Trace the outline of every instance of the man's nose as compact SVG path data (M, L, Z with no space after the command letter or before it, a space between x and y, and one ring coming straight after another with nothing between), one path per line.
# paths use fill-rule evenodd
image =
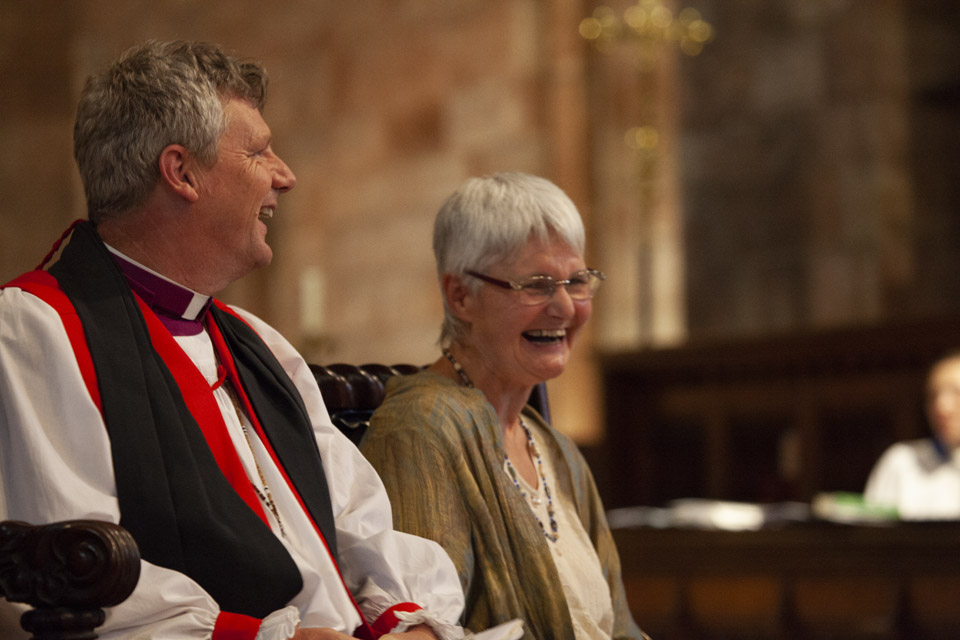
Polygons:
M276 158L277 166L274 176L274 188L281 192L286 192L293 188L296 183L296 176L284 161L278 157Z

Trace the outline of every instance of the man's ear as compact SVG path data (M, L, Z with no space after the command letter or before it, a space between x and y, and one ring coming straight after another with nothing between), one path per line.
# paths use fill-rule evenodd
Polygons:
M475 303L475 296L472 291L464 282L461 276L446 273L441 276L441 288L448 308L458 319L469 323L471 320Z
M191 203L196 202L199 198L197 177L198 171L197 163L193 155L182 145L172 144L164 148L161 152L158 163L162 182L171 190Z

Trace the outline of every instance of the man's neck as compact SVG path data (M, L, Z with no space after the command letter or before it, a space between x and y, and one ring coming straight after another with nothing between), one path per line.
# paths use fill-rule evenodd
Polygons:
M195 248L190 243L193 239L189 231L168 221L172 216L162 212L145 210L127 213L102 221L98 226L98 232L105 243L141 266L175 283L201 294L212 296L225 288L229 281L221 282L205 264L203 248Z
M107 244L116 261L118 266L133 290L157 315L161 321L173 335L195 335L203 330L201 322L212 301L211 297L194 291L179 284L133 259Z

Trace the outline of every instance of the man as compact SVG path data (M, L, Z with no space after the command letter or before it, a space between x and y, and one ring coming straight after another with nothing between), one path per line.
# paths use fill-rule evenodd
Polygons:
M352 444L331 425L315 382L302 358L275 330L250 314L211 298L228 284L271 260L266 226L277 210L279 195L294 187L296 177L271 148L270 130L261 116L267 81L260 65L238 61L210 43L150 42L133 49L103 73L88 80L81 97L75 127L75 154L87 197L89 221L77 222L59 260L47 271L29 272L0 291L0 517L37 523L89 517L119 522L134 534L143 556L140 582L130 599L108 611L101 637L288 639L399 636L414 638L458 637L463 596L453 565L437 544L392 530L389 503L378 477ZM17 631L0 628L0 637L14 637Z
M952 350L937 359L928 371L925 392L925 411L931 431L931 437L895 442L886 449L876 463L867 480L864 497L869 504L892 509L904 520L960 520L960 351Z

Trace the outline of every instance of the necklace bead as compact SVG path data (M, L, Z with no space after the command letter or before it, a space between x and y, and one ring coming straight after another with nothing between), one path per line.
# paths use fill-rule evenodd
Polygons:
M474 385L472 381L463 369L459 362L455 359L449 349L444 348L441 352L451 364L458 375L462 385L468 388L474 388Z

